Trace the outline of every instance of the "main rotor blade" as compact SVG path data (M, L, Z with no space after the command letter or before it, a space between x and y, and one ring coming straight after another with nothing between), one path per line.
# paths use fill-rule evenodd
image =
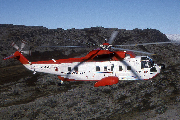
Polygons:
M140 53L152 55L156 55L153 53L152 53L140 51L133 50L127 49L118 48L112 47L113 49L118 50L122 50L135 52Z
M113 31L113 34L112 32L111 36L108 41L109 44L112 44L114 40L118 33L118 31Z
M153 43L148 43L136 44L123 45L113 45L116 46L131 46L144 45L148 45L157 44L161 44L172 43L176 43L174 42L157 42Z
M77 48L75 47L80 48L84 48L86 46L38 46L41 47L70 47Z
M16 49L19 50L19 48L14 42L10 45L12 46Z

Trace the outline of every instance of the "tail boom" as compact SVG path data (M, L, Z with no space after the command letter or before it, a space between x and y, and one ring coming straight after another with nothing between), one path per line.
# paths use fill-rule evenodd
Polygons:
M11 58L15 58L17 56L13 55L10 55L12 56L9 56L3 59L4 60L10 59Z
M19 60L22 64L29 64L29 61L18 51L17 51L12 55L3 59L4 60L10 59L11 58L15 58Z

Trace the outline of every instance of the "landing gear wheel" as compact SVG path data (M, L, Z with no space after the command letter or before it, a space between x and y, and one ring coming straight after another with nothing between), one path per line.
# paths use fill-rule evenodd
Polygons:
M64 83L61 79L60 82L57 84L60 86L64 84Z

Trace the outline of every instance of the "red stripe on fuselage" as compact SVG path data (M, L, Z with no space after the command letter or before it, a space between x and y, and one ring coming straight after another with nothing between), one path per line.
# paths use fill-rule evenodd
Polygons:
M90 52L84 57L78 58L60 59L58 60L53 61L55 60L43 61L31 62L31 64L57 64L66 63L81 62L101 62L103 61L99 61L93 60L93 58L99 55L107 54L111 54L114 53L108 50L94 50ZM122 51L115 51L116 55L118 55L118 59L116 56L112 57L113 58L109 61L120 61L120 58L122 61L125 57L126 52ZM127 54L131 54L132 59L133 58L135 57L134 54L129 53Z

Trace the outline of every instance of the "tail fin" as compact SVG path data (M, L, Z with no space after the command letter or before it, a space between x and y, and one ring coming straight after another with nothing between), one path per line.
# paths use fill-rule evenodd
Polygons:
M3 59L4 60L6 60L11 58L15 58L19 60L22 64L29 64L29 61L18 51L17 50L14 54Z

